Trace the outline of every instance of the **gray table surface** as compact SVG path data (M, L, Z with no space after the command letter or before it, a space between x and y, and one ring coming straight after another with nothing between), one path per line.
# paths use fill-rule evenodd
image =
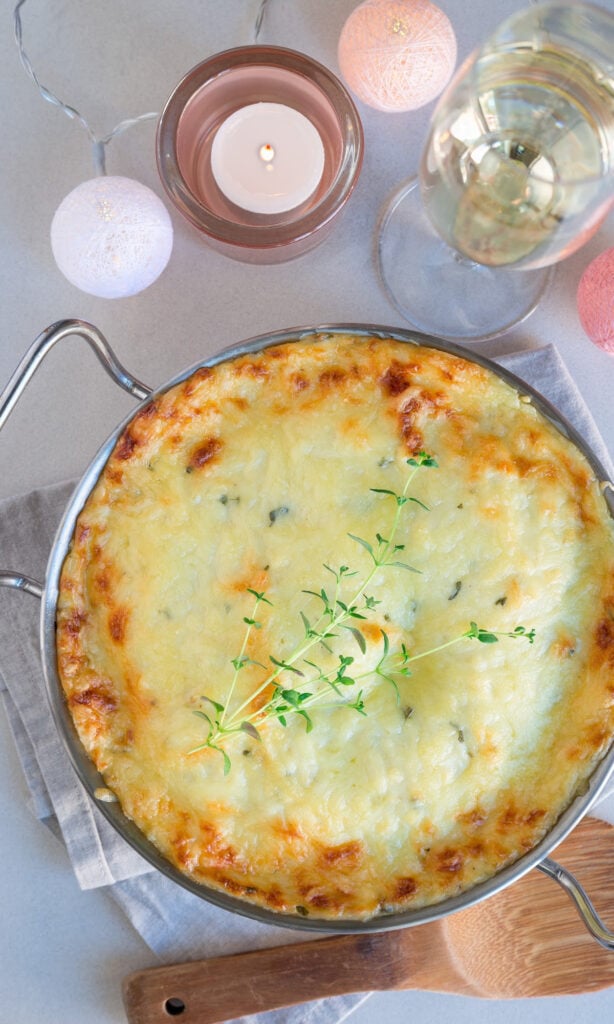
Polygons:
M327 242L299 261L274 267L250 267L218 256L172 211L176 242L170 265L157 283L137 297L113 302L85 296L65 281L53 263L48 240L49 224L60 201L73 187L94 174L89 145L80 127L41 99L19 63L12 35L12 0L8 0L0 17L0 77L3 99L0 381L6 380L31 340L50 322L73 315L90 320L105 332L123 363L140 379L155 386L216 349L268 330L328 322L364 322L404 326L381 288L373 261L373 236L383 202L401 180L415 173L432 105L410 114L384 115L360 105L366 135L366 156L360 183L344 216ZM0 859L0 1020L29 1024L43 1020L68 1024L118 1024L124 1019L118 990L124 973L154 963L153 955L102 891L79 891L63 849L26 809L26 791L4 718L0 715ZM42 81L85 114L101 135L126 117L160 108L175 84L189 68L215 51L250 42L259 0L179 0L171 5L160 0L80 0L30 0L23 10L25 45ZM132 403L101 372L91 353L71 339L51 355L3 431L0 441L0 496L23 493L36 486L77 475ZM575 308L576 283L591 258L614 243L614 220L611 216L588 245L557 268L554 285L533 316L506 336L479 346L486 355L555 343L589 406L611 452L614 448L613 361L584 337ZM411 992L375 995L351 1017L354 1022L438 1021L448 1015L460 1023L580 1024L614 1018L614 989L606 993L579 998L483 1003L476 1000ZM337 71L336 41L355 0L271 0L261 41L302 49ZM155 167L152 122L133 129L110 144L107 171L136 178L162 194ZM523 5L508 0L440 0L457 32L462 57L505 15Z

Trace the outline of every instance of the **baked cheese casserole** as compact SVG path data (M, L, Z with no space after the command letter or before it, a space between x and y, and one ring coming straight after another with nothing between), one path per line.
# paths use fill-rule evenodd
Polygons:
M358 919L433 904L485 880L534 846L574 798L611 742L614 729L614 536L602 488L584 456L522 395L492 372L456 355L391 339L332 333L281 344L205 367L147 403L123 431L79 516L61 577L57 622L57 658L66 700L83 745L125 813L174 866L197 882L283 914Z

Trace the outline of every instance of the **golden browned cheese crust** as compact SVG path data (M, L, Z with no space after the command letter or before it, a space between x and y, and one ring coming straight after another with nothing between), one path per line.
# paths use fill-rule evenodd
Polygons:
M143 407L124 431L80 515L61 577L57 624L58 665L66 699L83 745L128 815L172 863L197 881L281 912L365 919L379 913L433 904L490 876L534 846L573 798L611 742L614 726L614 535L602 492L586 460L526 399L488 370L453 355L388 339L333 335L292 342L204 368ZM364 617L292 660L323 608L322 587L330 601L355 599ZM327 698L305 699L310 715L265 716L276 685L296 693L315 693L318 675ZM253 727L206 747L214 703L225 708L226 724L248 718ZM460 637L473 623L495 634L535 628L535 642L500 635L496 644ZM373 569L372 551L393 532L400 564ZM354 685L329 686L341 656L346 656ZM438 465L411 467L423 451L435 457ZM278 661L293 664L263 687ZM349 568L336 594L334 573ZM407 502L397 503L411 473ZM256 607L250 590L267 596Z

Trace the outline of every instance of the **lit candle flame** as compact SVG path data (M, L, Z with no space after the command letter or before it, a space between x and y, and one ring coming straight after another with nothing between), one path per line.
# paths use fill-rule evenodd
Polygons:
M262 160L266 163L270 163L274 158L275 154L275 149L268 143L261 146L259 150L259 155Z

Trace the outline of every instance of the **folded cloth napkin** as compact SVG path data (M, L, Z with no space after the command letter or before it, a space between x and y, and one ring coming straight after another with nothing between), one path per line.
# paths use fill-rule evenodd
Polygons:
M214 956L304 940L305 933L265 925L229 913L204 902L158 873L118 836L90 800L74 774L48 708L42 680L38 636L38 606L25 596L0 591L0 690L31 795L30 800L34 815L52 825L65 843L80 887L86 888L105 886L153 951L165 962ZM0 565L42 579L55 531L75 484L67 482L0 503ZM614 474L608 453L586 406L555 349L551 346L500 358L500 362L547 397L584 437L604 466L611 480ZM251 1024L340 1024L368 995L324 999L293 1010L274 1011L249 1018ZM614 823L614 793L599 804L599 814Z

